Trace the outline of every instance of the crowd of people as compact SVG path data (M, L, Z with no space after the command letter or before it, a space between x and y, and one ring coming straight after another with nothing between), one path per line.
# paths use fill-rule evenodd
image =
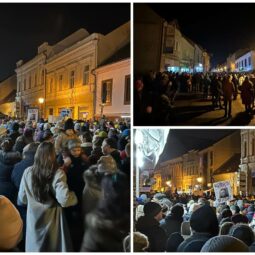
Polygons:
M196 196L185 194L175 194L157 193L153 195L143 194L136 198L136 204L134 212L135 220L133 239L135 252L255 252L255 238L254 234L255 228L255 207L254 200L250 197L234 197L233 200L222 203L218 203L213 195Z
M237 99L239 93L240 95L244 109L247 114L252 114L252 110L254 107L255 89L254 91L255 81L255 77L253 74L233 73L196 73L192 74L188 73L159 72L157 73L152 71L144 76L136 76L134 83L134 121L135 125L169 125L173 121L175 116L174 105L176 96L179 92L184 93L193 93L201 95L201 98L207 100L211 100L212 104L212 110L225 109L223 117L232 118L232 102ZM241 108L240 112L244 110Z
M15 119L0 120L0 224L1 228L0 235L0 251L53 252L67 252L71 251L94 252L119 252L124 251L124 247L123 242L128 243L127 237L130 232L130 124L125 122L113 122L108 120L103 116L99 121L74 121L70 118L61 120L53 124L41 119L38 123L30 121L23 121Z

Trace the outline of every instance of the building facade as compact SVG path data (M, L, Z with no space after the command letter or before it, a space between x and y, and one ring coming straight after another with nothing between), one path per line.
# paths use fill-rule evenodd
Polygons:
M16 105L15 101L16 93L17 80L16 75L13 75L0 82L1 99L0 102L0 112L4 114L12 117L16 117Z
M238 184L239 176L240 152L241 151L240 132L237 131L212 144L201 150L191 150L177 158L174 158L158 165L154 176L156 183L160 183L162 185L153 188L156 190L168 190L189 193L195 192L201 190L206 190L211 189L214 182L223 181L229 181L235 194L239 194L239 182ZM171 187L168 186L170 180Z
M255 51L252 50L244 54L235 60L235 71L238 72L247 72L251 71L255 69Z
M70 112L70 116L75 119L90 119L94 117L95 113L95 101L96 85L94 70L126 45L130 43L130 22L128 22L105 35L96 33L90 34L84 29L80 29L56 44L51 46L47 42L38 47L38 54L32 59L24 64L22 60L17 63L17 92L16 101L19 106L18 117L26 117L27 109L33 107L39 108L43 117L54 119L58 117L62 111L67 110ZM38 98L44 98L44 104L39 104Z

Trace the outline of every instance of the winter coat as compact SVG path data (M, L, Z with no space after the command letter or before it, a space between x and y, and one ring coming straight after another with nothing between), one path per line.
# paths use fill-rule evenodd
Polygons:
M103 156L103 155L101 147L97 147L93 149L90 156L89 157L89 163L92 165L97 164L97 161L101 158L99 157Z
M108 219L103 215L96 211L95 211L87 215L86 219L86 223L87 227L84 235L83 242L81 248L81 252L123 252L123 242L124 238L128 235L130 224L130 215L125 215L120 219Z
M181 225L183 221L183 218L181 217L174 217L176 216L169 214L171 215L166 216L165 220L164 221L160 226L161 228L165 230L167 236L168 238L171 234L176 232L181 233Z
M35 198L32 186L33 186L32 179L32 168L30 167L25 170L22 178L18 195L19 201L23 204L27 204L27 219L26 242L26 252L65 252L72 251L71 239L69 233L66 221L64 217L62 207L68 207L77 204L77 199L74 192L69 191L65 173L60 169L56 172L52 182L52 198L43 203L38 202Z
M121 161L120 152L118 150L115 150L109 154L114 158L115 162L116 160L116 164L119 170L120 168L121 170L121 164L122 166Z
M224 99L228 101L231 101L234 94L235 90L233 82L226 80L223 83L222 88Z
M254 100L253 93L253 87L251 82L249 81L244 81L241 87L240 86L241 93L242 103L246 105L252 104L253 100Z
M195 233L185 240L180 244L177 250L177 252L200 252L200 251L205 243L212 237L212 235L208 233L203 233L195 232ZM189 249L191 249L190 244L194 243L192 244L196 243L195 246L197 247L192 246L192 250Z
M33 142L33 137L26 137L23 135L22 135L17 138L13 148L14 151L17 151L21 153L22 155L23 149L27 144L29 144Z
M12 203L16 204L16 200L17 192L14 186L11 181L11 177L14 164L18 162L21 158L19 152L5 152L1 150L0 151L0 195L3 195L7 197Z
M165 231L159 226L159 222L151 216L141 216L138 220L136 226L136 230L144 234L148 237L149 243L149 250L147 251L154 252L163 252L165 251L167 238Z

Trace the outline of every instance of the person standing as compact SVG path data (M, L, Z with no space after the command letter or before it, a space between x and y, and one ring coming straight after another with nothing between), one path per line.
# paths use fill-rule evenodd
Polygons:
M245 109L246 113L250 113L252 109L253 99L254 101L253 94L253 85L251 81L249 79L247 75L246 77L241 87L240 86L242 102L245 106Z
M231 80L231 76L227 76L223 81L222 89L223 91L224 103L225 109L225 113L224 117L232 118L231 112L232 108L232 101L235 90L233 82Z

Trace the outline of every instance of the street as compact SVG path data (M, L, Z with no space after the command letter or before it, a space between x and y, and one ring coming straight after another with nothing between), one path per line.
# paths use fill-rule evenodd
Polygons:
M204 126L214 126L218 125L233 126L238 126L255 125L255 120L253 115L249 115L244 112L244 106L241 101L240 94L238 95L237 99L232 102L232 118L228 119L224 117L224 109L217 108L213 109L211 99L209 95L208 99L204 99L202 94L189 93L178 93L176 97L175 103L173 107L173 117L171 121L170 125L174 125L195 126L199 125ZM223 99L222 104L223 106Z

